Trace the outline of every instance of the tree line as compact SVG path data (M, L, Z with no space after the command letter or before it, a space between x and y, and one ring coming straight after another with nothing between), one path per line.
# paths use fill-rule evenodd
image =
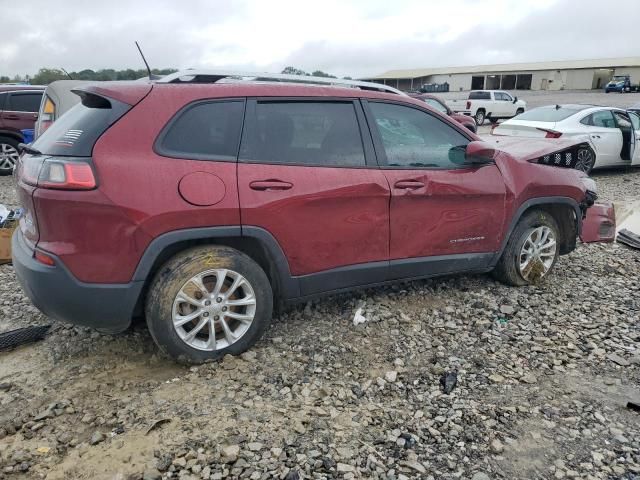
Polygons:
M40 68L36 74L32 76L26 75L25 76L17 75L13 77L5 76L0 76L0 83L29 83L35 85L47 85L54 81L67 79L97 81L126 80L135 80L149 75L145 69L140 69L136 70L132 69L117 70L113 69L103 69L97 70L85 69L80 71L66 72L62 69L50 68ZM309 73L305 71L292 66L288 66L280 73L287 74L305 76L314 76L330 78L338 78L328 73L318 70ZM170 68L163 69L152 69L152 73L156 75L165 75L176 72L178 69ZM345 79L351 79L351 77L342 77Z

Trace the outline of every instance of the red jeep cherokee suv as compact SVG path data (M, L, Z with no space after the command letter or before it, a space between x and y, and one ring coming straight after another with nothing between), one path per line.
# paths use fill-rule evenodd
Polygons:
M23 288L36 306L51 317L115 333L127 329L133 317L144 313L152 336L164 352L184 361L198 362L242 352L255 343L270 323L274 300L292 300L387 282L462 272L489 272L510 285L525 285L546 276L559 255L573 251L594 182L576 170L539 164L544 161L570 165L576 144L543 141L500 140L500 151L483 142L466 128L422 102L373 84L347 81L344 87L226 79L190 73L186 81L177 74L154 83L125 83L87 86L76 91L82 100L31 145L25 146L16 174L19 195L26 212L13 238L14 266Z

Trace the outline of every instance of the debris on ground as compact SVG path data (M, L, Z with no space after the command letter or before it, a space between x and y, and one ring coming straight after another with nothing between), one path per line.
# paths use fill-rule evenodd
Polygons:
M626 229L623 229L618 232L617 238L617 242L624 244L635 249L640 249L640 235L634 233Z
M457 372L453 371L454 372L447 372L442 375L440 379L440 383L443 393L448 394L453 391L457 384L458 377Z
M356 326L367 322L367 318L363 315L363 308L361 307L356 310L353 320L353 325Z
M640 412L640 403L633 402L629 401L626 406L630 409L636 411Z
M40 326L32 326L21 328L3 333L0 334L0 351L11 349L25 344L43 340L50 328L50 325L42 325Z

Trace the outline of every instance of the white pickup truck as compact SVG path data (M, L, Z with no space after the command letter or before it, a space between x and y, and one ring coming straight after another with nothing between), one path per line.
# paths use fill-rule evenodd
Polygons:
M511 118L525 111L527 103L505 91L493 90L479 90L470 92L467 100L453 100L447 103L453 112L463 114L474 118L478 126L483 124L487 117L493 124L499 119Z

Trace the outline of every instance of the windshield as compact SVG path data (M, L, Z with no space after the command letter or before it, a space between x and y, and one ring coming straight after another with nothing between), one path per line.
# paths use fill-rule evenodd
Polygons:
M545 122L556 122L561 121L589 107L575 106L576 107L558 106L548 106L546 107L540 107L529 110L517 116L517 120L521 120Z

